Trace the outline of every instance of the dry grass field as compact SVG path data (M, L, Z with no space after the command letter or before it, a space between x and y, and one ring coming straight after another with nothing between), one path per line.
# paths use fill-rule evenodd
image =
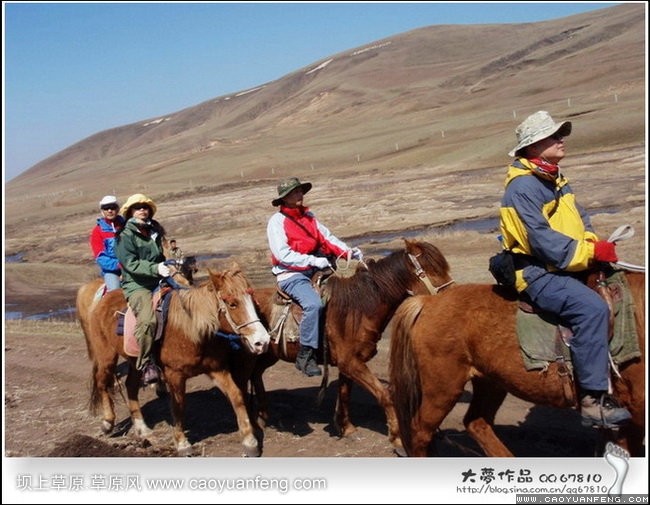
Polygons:
M8 456L173 456L168 404L149 390L141 392L145 415L156 435L144 445L128 434L128 413L123 400L118 397L118 420L123 428L114 438L100 435L99 419L87 413L88 381L91 369L80 328L70 314L57 323L25 320L5 321L6 421L6 448ZM324 221L344 239L359 245L367 256L377 258L401 246L401 236L416 237L436 244L450 262L456 282L493 282L487 269L487 259L497 248L496 229L472 229L496 216L504 168L479 173L475 170L457 171L445 177L427 177L421 170L401 171L391 179L362 176L310 179L315 185L305 200ZM282 362L268 370L265 376L273 407L272 419L265 436L263 457L393 457L386 435L385 416L374 399L357 387L353 396L352 415L361 431L361 441L340 440L334 433L332 422L335 398L336 368L332 372L330 385L321 409L314 405L319 379L304 377L289 364ZM200 262L201 276L210 268L221 269L236 259L257 287L271 284L263 227L273 207L260 204L274 198L274 187L236 188L215 197L197 197L190 203L159 203L166 222L177 222L185 215L193 215L192 222L215 221L214 238L175 235L187 253L229 255L220 259L207 259ZM637 234L617 247L621 260L644 266L646 257L645 160L642 148L571 157L565 168L585 206L593 211L593 222L599 235L606 237L622 224L632 224ZM509 397L497 417L498 432L517 456L591 456L595 444L594 431L581 428L576 411L553 411ZM14 263L5 264L6 304L15 304L28 315L73 307L76 288L97 274L92 263L65 265L75 246L63 244L55 253L59 261ZM233 412L223 396L204 376L189 380L188 431L198 456L233 457L241 455ZM466 404L464 399L444 421L437 445L441 456L476 456L478 448L465 436L461 422ZM369 363L378 376L387 382L388 333L380 343L379 355ZM212 212L217 201L228 210L229 225L224 225ZM612 192L611 167L617 167L619 186ZM384 233L368 233L373 227Z
M514 128L528 114L544 108L557 120L574 121L563 169L602 239L623 224L633 225L637 234L617 247L620 260L644 266L647 256L646 5L634 2L553 21L515 25L434 26L390 37L337 55L321 72L300 69L251 93L216 98L181 111L160 115L170 119L152 124L152 118L94 135L43 161L4 185L4 258L20 255L22 262L4 262L4 311L20 311L24 319L5 321L5 393L6 455L13 456L171 455L170 413L166 402L143 390L144 413L156 436L146 445L130 437L124 401L117 399L123 430L115 437L101 437L99 419L87 413L90 366L81 331L71 312L50 321L33 321L24 317L72 309L78 287L97 276L87 237L98 216L97 203L104 194L115 194L123 204L130 194L144 192L158 203L157 217L186 254L199 257L200 276L238 261L255 286L272 286L265 230L279 178L296 176L315 185L305 201L337 236L360 248L367 257L379 257L402 246L401 237L414 237L434 243L448 259L456 282L493 282L487 269L488 259L498 248L496 222L509 151L515 144ZM313 404L319 380L303 377L290 364L280 363L265 374L274 410L265 436L263 457L392 457L382 412L370 396L356 387L351 414L362 432L360 441L338 440L332 428L336 370L321 410ZM581 427L574 411L549 411L509 397L496 419L498 432L517 457L592 456L594 433ZM240 456L233 413L221 393L201 376L189 381L188 435L199 456ZM471 456L476 449L462 431L465 398L445 421L437 445L442 456ZM370 366L387 381L388 334Z

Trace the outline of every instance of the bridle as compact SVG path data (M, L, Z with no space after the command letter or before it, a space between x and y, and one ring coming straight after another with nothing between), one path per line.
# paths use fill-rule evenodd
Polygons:
M422 267L417 259L418 255L414 255L410 253L407 253L408 256L415 268L415 273L418 277L426 286L430 294L437 294L442 290L455 282L453 279L442 285L437 287L434 286L425 271Z
M241 329L247 326L257 323L261 323L260 319L258 318L239 325L235 324L229 312L226 302L227 298L221 296L220 290L217 295L219 301L218 304L218 311L223 312L227 321L235 333L239 335ZM247 294L252 294L252 290L247 290Z

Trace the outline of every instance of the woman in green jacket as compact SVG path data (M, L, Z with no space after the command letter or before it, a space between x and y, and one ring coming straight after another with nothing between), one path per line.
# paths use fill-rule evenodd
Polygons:
M171 273L169 267L164 262L163 244L165 232L163 227L157 221L152 219L157 209L154 201L142 194L133 194L122 207L120 213L126 220L125 228L117 235L115 252L122 267L122 285L125 296L137 319L135 334L141 350L136 363L136 368L143 371L143 381L145 385L159 381L159 373L152 352L157 323L153 306L153 292L158 288L161 277L168 277Z

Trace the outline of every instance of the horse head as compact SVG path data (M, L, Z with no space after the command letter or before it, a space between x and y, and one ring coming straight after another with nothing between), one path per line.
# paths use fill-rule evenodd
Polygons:
M198 271L198 263L195 256L186 256L188 257L183 257L179 260L177 262L176 266L180 274L187 280L189 285L194 285L194 276Z
M450 267L448 262L444 256L437 247L430 243L414 240L404 239L406 255L415 268L415 273L420 279L426 290L416 290L414 294L435 294L454 283L455 282L450 275Z
M253 296L254 292L250 283L236 263L230 269L222 272L216 272L208 269L211 284L218 299L219 313L221 325L221 331L237 335L248 351L256 355L266 352L270 341L270 336L266 328L262 323L259 318Z

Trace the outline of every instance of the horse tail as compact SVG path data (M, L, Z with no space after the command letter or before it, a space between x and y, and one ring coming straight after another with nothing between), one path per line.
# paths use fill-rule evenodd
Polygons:
M421 402L422 393L416 359L412 349L410 338L410 330L416 321L423 307L424 297L417 296L409 298L401 304L394 316L392 325L393 329L391 337L389 370L392 395L397 417L402 442L407 454L411 452L412 443L411 434L411 421Z

